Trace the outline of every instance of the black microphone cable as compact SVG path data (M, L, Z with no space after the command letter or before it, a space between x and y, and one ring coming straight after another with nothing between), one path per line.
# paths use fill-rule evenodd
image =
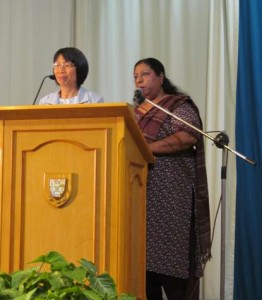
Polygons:
M53 75L48 75L44 77L41 83L36 95L32 105L34 105L36 102L37 98L39 94L43 84L46 78L48 78L52 80L55 80L55 76Z

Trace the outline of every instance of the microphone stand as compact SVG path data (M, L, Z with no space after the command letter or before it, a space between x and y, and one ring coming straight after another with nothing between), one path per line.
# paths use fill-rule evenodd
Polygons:
M221 257L220 266L221 264L220 271L220 299L223 300L225 299L225 246L226 226L226 182L227 164L227 160L228 152L223 146L222 154L222 158L221 177L221 228Z
M145 98L141 95L141 91L137 90L136 89L134 98L134 102L138 105L145 101L156 107L167 114L179 121L185 124L196 131L214 142L217 147L223 149L222 157L221 178L221 250L220 273L220 300L225 300L225 246L226 212L225 202L226 200L226 181L227 163L228 151L233 153L247 162L254 166L256 165L256 162L248 158L242 154L234 150L228 146L229 139L225 132L220 132L215 138L206 133L193 125L182 119L173 114L169 111L156 104L150 100Z
M193 125L182 119L176 116L169 111L156 104L150 100L148 99L143 100L151 104L164 112L169 115L183 123L190 127L204 136L208 138L213 141L218 148L221 148L226 149L230 151L252 165L256 165L256 162L248 158L242 154L234 150L228 146L225 142L224 138L226 138L226 134L223 132L219 133L215 138L206 133Z
M48 75L43 78L39 88L36 95L34 100L32 104L33 106L35 104L40 91L44 82L46 78L49 78L53 80L55 79L55 76L53 75Z

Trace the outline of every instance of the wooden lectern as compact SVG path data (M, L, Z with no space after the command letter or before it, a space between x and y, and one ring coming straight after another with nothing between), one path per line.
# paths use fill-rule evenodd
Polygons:
M76 263L82 257L94 262L98 268L99 273L106 271L113 277L116 282L119 293L125 292L135 294L138 299L145 299L145 206L147 164L154 159L134 120L131 105L124 103L104 104L56 106L36 106L0 107L0 160L1 166L0 197L0 270L7 272L32 267L28 263L39 256L50 251L58 251L70 262Z

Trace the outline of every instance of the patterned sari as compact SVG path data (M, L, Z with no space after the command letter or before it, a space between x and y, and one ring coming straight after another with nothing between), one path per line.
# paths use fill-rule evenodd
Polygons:
M195 180L194 211L194 232L196 233L198 242L200 247L199 251L200 261L202 267L198 274L202 275L203 271L203 267L211 255L210 226L209 201L205 161L203 136L188 126L183 126L184 130L198 138L198 141L195 148ZM162 125L168 116L167 114L156 107L155 106L146 104L148 102L143 102L140 106L135 109L138 124L143 133L144 136L148 143L156 141ZM157 104L166 110L171 112L178 108L181 105L188 102L199 117L198 109L192 100L187 95L181 94L177 94L175 95L166 95L160 99L160 100ZM201 124L200 128L202 131L202 123L200 117L199 118Z

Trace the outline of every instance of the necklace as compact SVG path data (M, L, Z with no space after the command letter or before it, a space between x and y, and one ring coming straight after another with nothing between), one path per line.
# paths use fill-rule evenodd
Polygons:
M59 98L59 104L67 104L78 103L78 97L76 94L76 96L69 98L65 99Z

